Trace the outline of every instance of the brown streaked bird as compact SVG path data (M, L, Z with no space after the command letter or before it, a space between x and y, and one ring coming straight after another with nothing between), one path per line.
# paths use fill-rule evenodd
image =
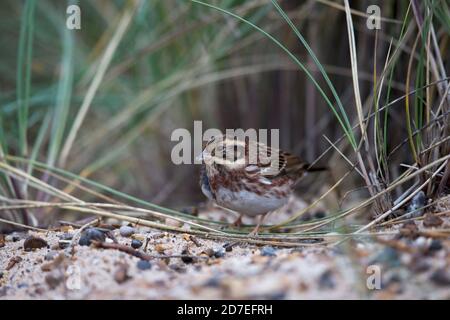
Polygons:
M227 208L240 214L239 218L235 221L234 225L240 225L243 215L254 217L259 216L259 222L251 234L257 234L264 217L269 213L285 205L293 191L295 185L307 171L320 171L326 169L322 168L309 169L309 165L302 161L298 157L278 149L271 148L264 144L247 139L240 140L233 136L221 135L213 137L209 140L200 156L203 161L200 178L200 185L203 193L211 200L215 201L219 206Z

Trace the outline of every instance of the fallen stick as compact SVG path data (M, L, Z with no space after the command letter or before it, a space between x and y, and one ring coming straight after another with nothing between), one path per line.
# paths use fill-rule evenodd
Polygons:
M118 250L147 261L154 259L178 258L206 259L208 259L208 257L188 255L182 255L184 254L176 255L150 255L138 250L132 248L128 246L123 244L113 243L109 243L92 240L90 241L95 247L105 249L113 249Z

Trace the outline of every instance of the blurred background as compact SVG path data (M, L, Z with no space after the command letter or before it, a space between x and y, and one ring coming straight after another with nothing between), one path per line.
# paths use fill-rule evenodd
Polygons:
M194 120L203 120L203 128L253 128L280 129L281 147L312 163L331 145L323 136L334 142L345 133L329 106L312 82L286 52L280 49L271 39L248 24L213 8L190 1L165 0L135 1L0 1L0 100L1 142L4 153L38 161L50 167L58 167L153 203L177 209L204 201L198 183L198 166L173 164L170 159L171 149L176 143L169 139L175 128L193 129ZM413 131L421 126L426 104L437 105L441 102L434 84L426 94L422 86L437 80L427 69L427 40L418 40L417 21L431 21L439 53L433 51L439 74L448 73L450 24L448 1L368 1L351 1L360 94L365 116L374 111L374 99L379 107L394 101L378 120L385 131L383 143L388 154L399 146L389 160L388 171L394 178L401 173L400 163L412 163L414 158L406 142L407 128L404 99L395 100L410 90L421 88L410 100ZM277 2L302 34L333 83L350 124L358 123L353 83L346 16L343 1L313 0L284 0ZM269 0L221 0L206 2L235 14L269 33L303 63L327 95L331 93L312 58L288 23ZM348 163L333 148L318 161L333 168L331 176L339 177L349 169ZM77 4L81 10L81 30L66 29L68 4ZM372 30L367 27L367 9L369 5L378 5L382 11L381 30ZM48 175L45 170L14 163L58 188L77 193ZM299 187L313 191L328 183L329 175L323 175ZM355 175L342 185L342 192L364 186L362 178ZM345 140L338 146L342 153L353 159L353 149ZM393 67L383 73L387 59L396 51ZM26 198L46 199L37 191L22 196ZM93 201L95 196L86 194L82 200ZM2 187L1 192L8 195L7 187ZM369 140L374 140L371 126Z

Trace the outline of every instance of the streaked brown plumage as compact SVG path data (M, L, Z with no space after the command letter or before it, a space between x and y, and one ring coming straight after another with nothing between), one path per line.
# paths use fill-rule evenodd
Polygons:
M302 161L298 157L277 149L270 148L264 144L246 139L245 141L224 135L214 137L207 143L202 153L202 158L204 162L201 172L200 184L203 192L207 197L221 206L237 212L242 215L255 216L261 215L260 223L264 215L275 210L286 204L294 189L295 185L308 169L308 164ZM253 231L257 232L258 227Z

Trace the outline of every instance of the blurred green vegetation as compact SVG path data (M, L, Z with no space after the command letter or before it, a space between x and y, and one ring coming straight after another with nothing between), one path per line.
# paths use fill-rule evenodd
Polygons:
M279 9L269 0L238 1L234 0L204 1L240 17L243 21L211 7L185 0L113 1L86 1L11 1L0 2L0 137L3 154L18 156L41 162L50 167L58 167L150 202L176 208L198 203L204 199L198 186L198 166L176 166L170 161L172 131L177 128L193 129L193 120L203 120L203 128L279 128L282 147L312 162L331 146L323 136L334 142L359 121L355 99L344 1L311 0L305 1L287 0L278 2ZM376 113L367 126L369 148L363 150L377 165L369 170L386 186L402 173L401 163L424 165L449 152L448 140L441 144L437 152L419 153L431 145L448 137L448 87L450 12L448 2L441 0L411 1L370 1L351 1L360 95L365 116ZM17 188L4 174L0 192L8 197L48 200L47 196L22 184ZM319 162L332 166L334 177L340 177L351 166L332 148ZM11 163L57 188L77 192L34 165ZM66 8L71 3L81 7L81 30L67 30L66 25ZM381 8L381 30L369 30L366 25L366 8L375 4ZM295 61L266 35L252 26L257 26L272 36L303 64L331 102L327 101ZM337 148L353 161L356 154L350 139L345 139ZM343 186L341 192L364 185L364 181L355 173ZM319 189L328 182L322 178L302 187L309 191ZM348 125L342 126L330 108L330 104L335 108ZM353 146L360 141L360 131L355 129ZM418 129L433 122L426 133ZM338 99L334 99L330 84L335 88ZM406 103L403 96L415 90ZM93 195L82 198L87 201L95 201ZM324 78L320 68L328 75L330 82ZM302 43L302 37L310 51Z

